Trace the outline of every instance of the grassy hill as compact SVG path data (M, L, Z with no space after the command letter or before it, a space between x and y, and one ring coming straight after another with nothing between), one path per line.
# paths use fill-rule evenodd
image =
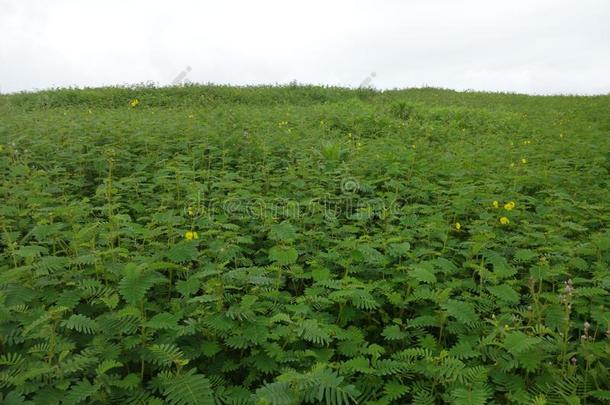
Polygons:
M307 86L259 87L190 86L170 88L66 89L0 96L0 403L240 404L357 403L380 404L603 404L610 399L610 97L537 97L512 94L464 93L430 88L381 92Z

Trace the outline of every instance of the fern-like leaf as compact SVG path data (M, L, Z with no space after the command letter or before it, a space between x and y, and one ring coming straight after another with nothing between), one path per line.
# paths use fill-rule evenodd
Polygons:
M409 392L409 387L396 380L391 380L385 384L383 389L384 395L388 400L393 401L397 400L402 397Z
M156 344L149 348L149 349L153 357L152 362L158 365L165 366L170 366L176 364L184 365L188 363L188 360L186 360L183 352L176 346L172 344Z
M260 403L271 405L295 405L299 403L298 399L290 388L289 383L287 382L274 382L272 383L266 384L262 387L256 390L255 399Z
M214 405L213 392L209 381L205 376L196 373L194 369L184 374L170 379L165 382L165 394L167 403L173 405Z
M99 328L97 322L86 316L81 314L72 314L69 319L61 322L61 326L65 327L68 329L75 330L82 333L91 334L95 333Z
M67 394L62 403L65 405L69 405L76 404L80 403L91 396L96 393L99 388L99 385L94 385L90 383L87 379L84 379L71 387Z
M134 266L126 266L124 278L119 283L118 289L120 293L129 304L133 305L141 301L144 297L149 288L150 288L154 285L164 281L164 277L155 272L142 272L141 269Z
M452 397L454 405L482 405L486 404L488 399L492 393L488 386L484 384L477 384L473 386L466 388L457 388L451 392Z

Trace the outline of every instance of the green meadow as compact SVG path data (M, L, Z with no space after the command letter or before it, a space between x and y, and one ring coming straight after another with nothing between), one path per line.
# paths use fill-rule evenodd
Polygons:
M53 90L0 96L0 404L214 404L218 405L361 404L610 404L610 96L539 96L451 91L430 88L386 91L306 86L242 87L192 85L172 88L134 87Z

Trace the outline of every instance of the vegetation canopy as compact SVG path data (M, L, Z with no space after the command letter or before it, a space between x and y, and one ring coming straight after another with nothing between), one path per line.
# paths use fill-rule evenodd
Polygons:
M510 94L463 93L429 88L383 92L293 85L282 87L231 87L203 86L62 89L0 96L0 402L4 404L215 404L219 405L362 404L608 404L610 400L610 97L539 97Z

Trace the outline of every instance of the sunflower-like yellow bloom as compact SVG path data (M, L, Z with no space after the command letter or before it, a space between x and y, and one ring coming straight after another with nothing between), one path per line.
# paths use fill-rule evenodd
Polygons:
M510 224L510 220L506 217L501 217L500 220L499 220L502 225L506 225Z
M141 102L137 99L132 99L129 104L132 108L138 106L140 103Z
M185 234L185 239L190 240L194 240L199 239L199 236L197 232L193 231L187 231Z
M498 207L499 209L499 202L496 200L494 200L492 204L493 208L497 209Z
M511 201L505 204L504 205L504 209L508 211L510 211L514 209L516 205L515 202Z
M458 222L457 221L454 225L454 228L459 231L461 228L461 224Z

